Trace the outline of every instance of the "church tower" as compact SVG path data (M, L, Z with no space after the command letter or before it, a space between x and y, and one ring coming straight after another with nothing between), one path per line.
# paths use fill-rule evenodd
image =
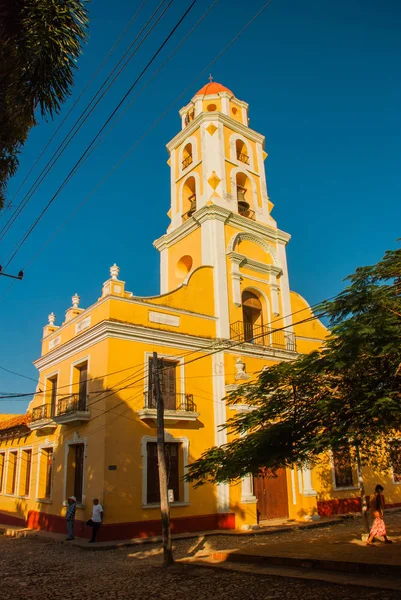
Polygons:
M198 91L189 103L180 110L181 130L167 146L170 157L168 163L171 169L171 205L168 215L171 221L166 234L154 243L161 256L161 294L179 287L198 266L209 265L214 267L214 287L217 338L232 338L241 336L250 341L258 330L263 331L274 319L276 328L280 319L287 328L282 348L290 350L291 322L291 307L285 247L291 236L279 230L271 214L273 206L268 197L264 164L267 155L264 149L264 136L249 127L248 104L238 98L226 87L216 82L211 81Z

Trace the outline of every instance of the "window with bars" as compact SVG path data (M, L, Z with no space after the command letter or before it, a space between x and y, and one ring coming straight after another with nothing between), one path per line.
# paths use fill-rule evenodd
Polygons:
M58 379L57 375L48 379L49 390L49 394L50 410L50 416L53 417L56 415L57 409L57 395Z
M24 449L21 453L20 469L19 488L20 488L19 493L23 496L29 496L30 492L31 473L32 459L32 449Z
M7 490L6 490L8 494L12 495L16 494L17 467L18 467L18 451L11 451L8 455L8 465Z
M84 443L78 443L76 444L70 444L68 449L67 462L66 468L67 472L66 493L67 497L71 496L75 496L78 503L82 503L83 499L83 487L84 467L85 447Z
M52 486L53 464L53 448L44 448L45 466L45 480L44 499L51 499L52 491Z
M88 380L88 363L86 362L76 367L78 374L78 409L83 411L87 409L87 402Z
M353 470L351 456L349 447L345 447L345 448L338 450L332 452L333 465L334 471L334 479L336 488L345 488L354 486L353 475Z
M165 443L166 455L166 463L168 482L168 489L173 491L174 502L178 502L180 499L180 454L181 443ZM157 442L147 442L147 504L160 503L160 496L158 466Z

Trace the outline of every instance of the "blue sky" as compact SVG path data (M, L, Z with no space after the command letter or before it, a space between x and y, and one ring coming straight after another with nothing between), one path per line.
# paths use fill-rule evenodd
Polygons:
M344 277L360 265L375 263L387 249L395 247L400 231L401 35L401 4L396 0L338 0L330 3L319 0L275 0L211 69L214 78L250 104L251 127L266 136L268 192L275 206L273 214L280 228L292 234L288 255L291 287L314 303L340 291ZM54 311L60 324L75 292L81 296L81 306L86 307L98 298L110 265L117 261L128 289L137 295L151 295L159 292L159 257L151 242L166 231L169 205L169 172L165 145L181 128L177 112L207 80L205 74L133 151L129 157L27 268L23 282L16 282L6 294L10 281L0 277L0 366L36 378L32 361L39 356L41 335L49 313ZM16 272L29 262L50 236L121 157L265 3L261 0L221 0L171 61L155 79L62 192L8 269ZM47 203L95 133L190 2L174 0L171 8L49 175L0 246L0 262ZM138 3L122 0L111 7L106 0L90 3L90 38L79 62L72 96L54 122L41 122L31 133L22 153L20 169L8 187L10 199L62 119L133 14ZM110 69L136 35L139 27L159 2L148 0L142 16L134 25L72 115L70 126ZM207 8L211 2L200 0L143 81L153 73ZM35 382L0 371L0 392L29 392L35 389ZM26 401L1 402L2 412L24 412Z

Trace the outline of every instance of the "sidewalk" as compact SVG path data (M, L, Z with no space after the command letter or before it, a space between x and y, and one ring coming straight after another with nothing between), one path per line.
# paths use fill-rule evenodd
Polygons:
M299 535L296 540L288 540L288 536L283 536L282 540L264 544L257 543L238 549L213 551L191 558L183 558L183 562L262 574L273 574L288 577L299 577L305 579L316 579L348 584L401 590L401 515L388 526L388 535L395 543L387 545L377 540L374 546L367 547L356 530L345 533L336 527L318 536L311 537Z
M299 531L305 529L312 529L326 527L338 523L340 518L322 518L321 520L313 522L299 522L287 520L283 521L277 520L266 524L258 529L244 530L214 530L203 532L176 534L172 534L173 541L197 539L220 536L236 538L259 536L274 535L291 531ZM89 544L87 539L77 537L69 543L82 549L91 551L102 550L111 550L119 548L148 544L162 543L161 536L153 536L155 537L136 538L102 542L101 541L94 544ZM66 534L60 534L15 526L4 525L0 524L0 533L10 537L17 537L38 536L60 542L64 542L66 538Z

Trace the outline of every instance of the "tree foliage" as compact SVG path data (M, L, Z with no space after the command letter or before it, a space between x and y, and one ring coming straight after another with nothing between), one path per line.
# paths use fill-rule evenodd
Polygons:
M73 82L73 73L82 45L86 38L88 19L83 0L0 0L0 193L0 209L4 203L6 187L9 178L16 173L18 165L18 155L26 139L30 129L36 124L35 113L38 107L42 117L54 117L70 93Z
M384 440L401 432L401 285L398 279L401 273L401 250L388 251L380 262L374 266L358 268L355 273L347 278L348 285L335 299L323 303L318 312L324 311L329 320L331 332L322 351L300 356L297 360L278 364L262 371L256 381L242 385L228 395L227 403L247 406L247 410L237 412L224 426L234 439L223 446L211 448L189 466L187 479L200 485L206 482L225 482L235 480L249 473L257 475L267 469L274 472L277 468L317 463L328 449L342 450L351 446L360 464L388 466L391 454Z

